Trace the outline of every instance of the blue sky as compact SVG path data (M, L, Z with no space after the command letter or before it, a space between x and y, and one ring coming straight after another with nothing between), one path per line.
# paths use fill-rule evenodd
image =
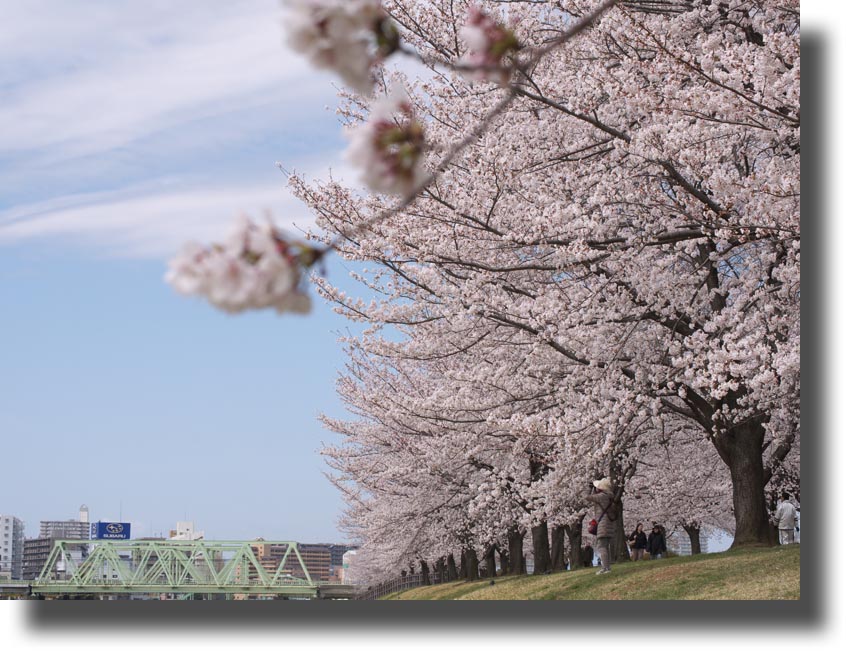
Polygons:
M316 422L318 412L343 413L332 384L344 359L335 337L347 324L318 300L308 318L259 313L234 317L217 312L203 302L178 297L162 280L167 258L186 240L220 238L240 211L259 217L269 209L280 226L308 228L311 216L289 194L275 161L314 177L351 177L342 160L343 138L334 112L335 80L316 73L284 46L278 0L113 2L34 0L0 6L0 59L0 306L0 436L2 440L0 510L25 519L28 535L36 535L39 520L73 518L82 502L90 507L92 518L131 520L135 535L158 534L187 516L211 538L295 538L303 541L336 540L341 500L322 473L326 468L316 450L333 436ZM347 270L337 258L329 261L330 279L348 285Z

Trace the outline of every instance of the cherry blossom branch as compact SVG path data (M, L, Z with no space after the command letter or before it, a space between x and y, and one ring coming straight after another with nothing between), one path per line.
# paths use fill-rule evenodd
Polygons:
M615 4L617 0L607 0L550 42L532 50L509 66L500 65L503 58L517 53L521 46L513 33L476 7L470 9L468 21L461 32L470 47L464 61L456 64L454 69L484 79L494 78L507 87L505 96L460 140L452 145L432 172L425 173L421 167L425 141L423 126L415 120L409 99L394 93L371 107L370 119L356 131L347 154L364 165L367 184L376 192L401 194L399 203L371 217L347 232L340 231L322 248L289 241L271 225L263 230L245 218L225 245L206 247L191 243L171 263L166 279L182 294L199 294L229 313L274 306L279 311L307 312L310 307L307 295L298 289L305 270L319 262L330 250L338 250L340 243L409 207L468 146L477 141L518 96L516 84L507 84L515 70L525 76L547 54L578 35ZM332 68L353 88L366 95L372 90L372 67L396 51L410 52L401 46L399 32L378 0L321 1L287 0L292 11L288 21L290 45L306 54L317 68Z
M368 219L343 235L337 234L327 245L326 249L335 249L342 239L346 239L368 230L374 225L397 214L412 204L420 193L427 189L462 151L483 135L493 121L508 108L520 93L519 86L512 84L507 87L507 93L466 136L452 146L435 169L424 178L396 205ZM534 66L547 54L575 37L592 25L595 21L616 4L619 0L606 0L551 42L541 47L533 49L523 61L515 63L515 68L521 71L527 70ZM493 67L488 65L476 66L453 65L452 68L458 71L469 69L485 70ZM419 61L427 62L426 58L418 54ZM403 48L401 52L411 54L410 50Z
M399 213L413 203L421 192L427 189L461 152L484 133L493 120L506 110L516 96L513 92L509 92L467 135L451 147L434 170L428 174L396 205L369 218L345 233L336 235L326 246L326 250L335 249L342 240L371 229L372 226Z
M590 26L607 11L617 4L619 0L607 0L601 4L582 18L572 27L566 30L558 37L541 47L533 49L526 61L522 62L519 67L524 70L528 70L541 60L545 56L561 45L572 39Z

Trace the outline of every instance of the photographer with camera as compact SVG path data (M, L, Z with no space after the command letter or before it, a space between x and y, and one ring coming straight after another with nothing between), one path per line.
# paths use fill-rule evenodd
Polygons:
M594 504L595 518L589 523L588 532L596 536L596 548L600 559L601 567L596 574L605 574L610 572L610 544L614 531L614 522L618 516L615 504L615 498L612 483L608 476L600 480L593 481L594 492L585 496L586 501Z

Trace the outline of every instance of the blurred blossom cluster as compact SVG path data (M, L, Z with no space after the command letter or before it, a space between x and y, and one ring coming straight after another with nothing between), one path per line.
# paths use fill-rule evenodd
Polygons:
M288 242L270 223L260 226L243 215L224 242L206 247L194 242L186 244L180 254L170 261L165 279L179 294L204 296L211 304L229 313L236 313L251 309L274 308L279 312L308 313L310 309L310 297L300 289L303 270L311 266L320 256L320 252L305 245Z
M365 95L370 93L373 87L372 68L399 47L398 32L387 16L379 0L288 0L289 11L285 23L289 44L292 49L305 55L316 68L334 70L348 86Z
M519 43L513 31L505 27L479 8L473 5L469 11L467 22L460 30L460 35L469 49L459 62L466 70L465 74L468 78L483 81L491 81L504 85L508 84L511 74L510 68L503 62L504 57L519 50Z
M371 108L369 120L350 132L350 145L346 153L348 160L363 171L362 179L372 191L403 196L413 193L423 182L426 176L422 161L424 146L424 132L422 124L415 119L413 108L407 95L401 88L395 87L388 96L375 102Z

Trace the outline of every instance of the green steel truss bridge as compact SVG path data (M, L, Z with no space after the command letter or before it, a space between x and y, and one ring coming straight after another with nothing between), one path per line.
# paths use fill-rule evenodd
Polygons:
M283 597L292 598L353 598L353 586L313 581L295 541L127 540L62 540L56 542L38 578L31 582L31 593L38 596L93 595L169 595L186 598L194 594L214 594ZM277 561L257 558L254 547L259 545L284 546L284 555ZM305 576L294 576L294 570Z

